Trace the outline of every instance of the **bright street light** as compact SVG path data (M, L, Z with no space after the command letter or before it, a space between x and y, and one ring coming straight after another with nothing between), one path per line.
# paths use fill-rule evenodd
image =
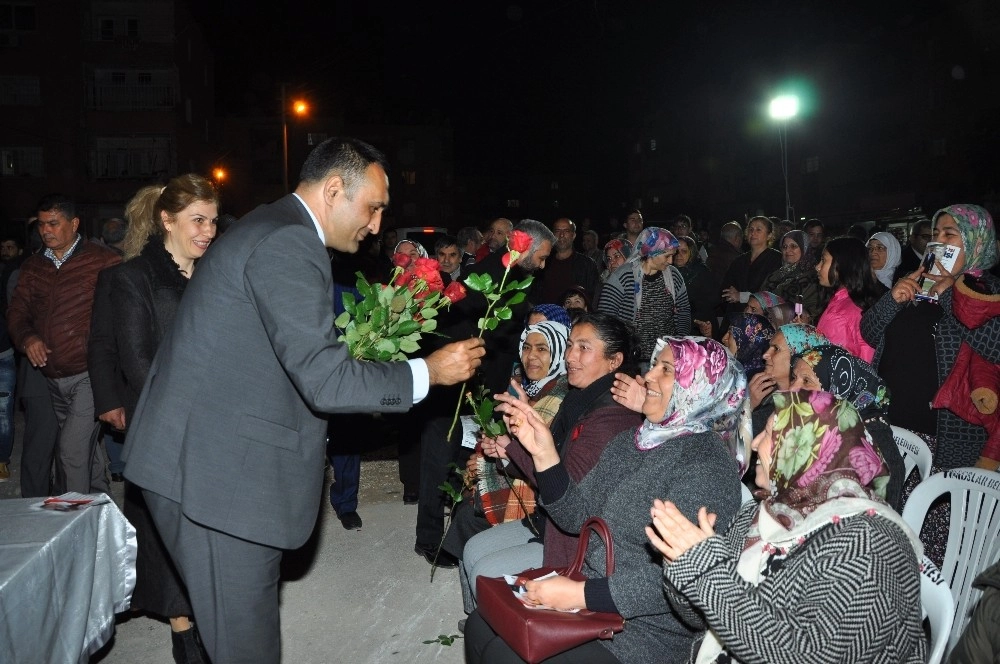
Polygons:
M775 98L770 102L769 109L770 116L774 119L784 121L796 116L799 110L799 100L797 96L791 95L782 95Z
M779 143L781 152L781 164L785 188L785 219L793 219L792 212L793 208L790 200L787 155L787 122L798 114L799 108L799 98L794 95L781 95L771 100L769 107L769 113L772 118L779 121L778 130Z
M285 193L289 193L288 164L288 134L287 113L289 106L286 94L286 83L281 83L281 115L283 138L283 184ZM294 114L300 116L305 115L308 111L308 104L302 100L293 100L291 107Z

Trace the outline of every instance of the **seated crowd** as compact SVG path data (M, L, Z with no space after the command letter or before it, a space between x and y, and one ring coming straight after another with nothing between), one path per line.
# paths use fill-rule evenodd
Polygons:
M690 220L682 216L671 228L644 227L637 211L596 256L601 282L590 292L580 284L558 289L564 298L536 301L533 318L521 317L520 358L509 384L496 385L496 417L506 423L506 435L480 438L465 468L469 500L459 503L441 550L457 560L464 597L467 662L524 662L477 601L477 579L569 565L585 520L597 516L607 523L615 548L614 572L607 574L604 547L590 542L583 564L584 581L565 577L523 581L525 603L567 611L618 613L625 627L611 638L582 642L544 662L925 662L929 648L921 614L920 569L941 563L947 536L948 503L915 534L899 515L915 482L907 482L891 425L917 432L934 454L934 472L968 465L997 470L1000 454L982 420L962 418L962 408L930 408L943 386L965 398L978 386L967 374L968 361L1000 364L998 249L991 216L979 206L954 204L930 219L934 241L959 248L954 265L926 264L899 271L903 251L914 253L927 222L915 222L906 248L890 233L826 239L817 220L775 238L775 221L759 216L748 223L745 253L734 221L723 228L719 251L695 240ZM555 259L567 261L566 233L560 233L551 256L528 267L541 280L571 273L568 267L551 271ZM752 487L754 499L742 502L740 490Z

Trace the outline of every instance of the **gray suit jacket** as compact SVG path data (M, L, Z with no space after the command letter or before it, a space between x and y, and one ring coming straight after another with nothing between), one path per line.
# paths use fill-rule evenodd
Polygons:
M270 205L261 206L237 223L202 258L181 302L174 323L160 345L128 431L125 450L125 476L134 483L181 504L184 514L195 522L247 540L279 548L297 548L305 542L314 527L321 498L327 423L323 413L384 411L401 412L412 406L412 371L405 363L366 363L353 360L344 344L337 343L330 297L332 282L329 259L305 207L291 194Z

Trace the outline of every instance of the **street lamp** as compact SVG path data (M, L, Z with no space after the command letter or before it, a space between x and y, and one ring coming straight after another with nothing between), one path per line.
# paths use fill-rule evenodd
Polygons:
M289 193L288 164L288 132L287 115L288 103L286 95L286 83L281 83L281 114L283 137L283 184L285 193ZM305 115L308 111L308 106L306 102L302 100L295 100L292 104L292 110L294 114L300 116Z
M779 121L778 129L779 143L781 151L781 164L785 188L785 219L792 219L792 208L789 191L789 182L787 158L787 121L798 114L799 108L799 98L794 95L781 95L770 101L769 112L771 118Z

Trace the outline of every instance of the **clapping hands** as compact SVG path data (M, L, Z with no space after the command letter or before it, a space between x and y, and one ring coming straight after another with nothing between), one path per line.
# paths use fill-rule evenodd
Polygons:
M716 514L708 512L704 506L698 510L698 525L689 521L672 502L655 499L651 511L653 527L648 526L644 529L651 543L667 560L672 562L695 545L715 535L714 527L716 520Z

